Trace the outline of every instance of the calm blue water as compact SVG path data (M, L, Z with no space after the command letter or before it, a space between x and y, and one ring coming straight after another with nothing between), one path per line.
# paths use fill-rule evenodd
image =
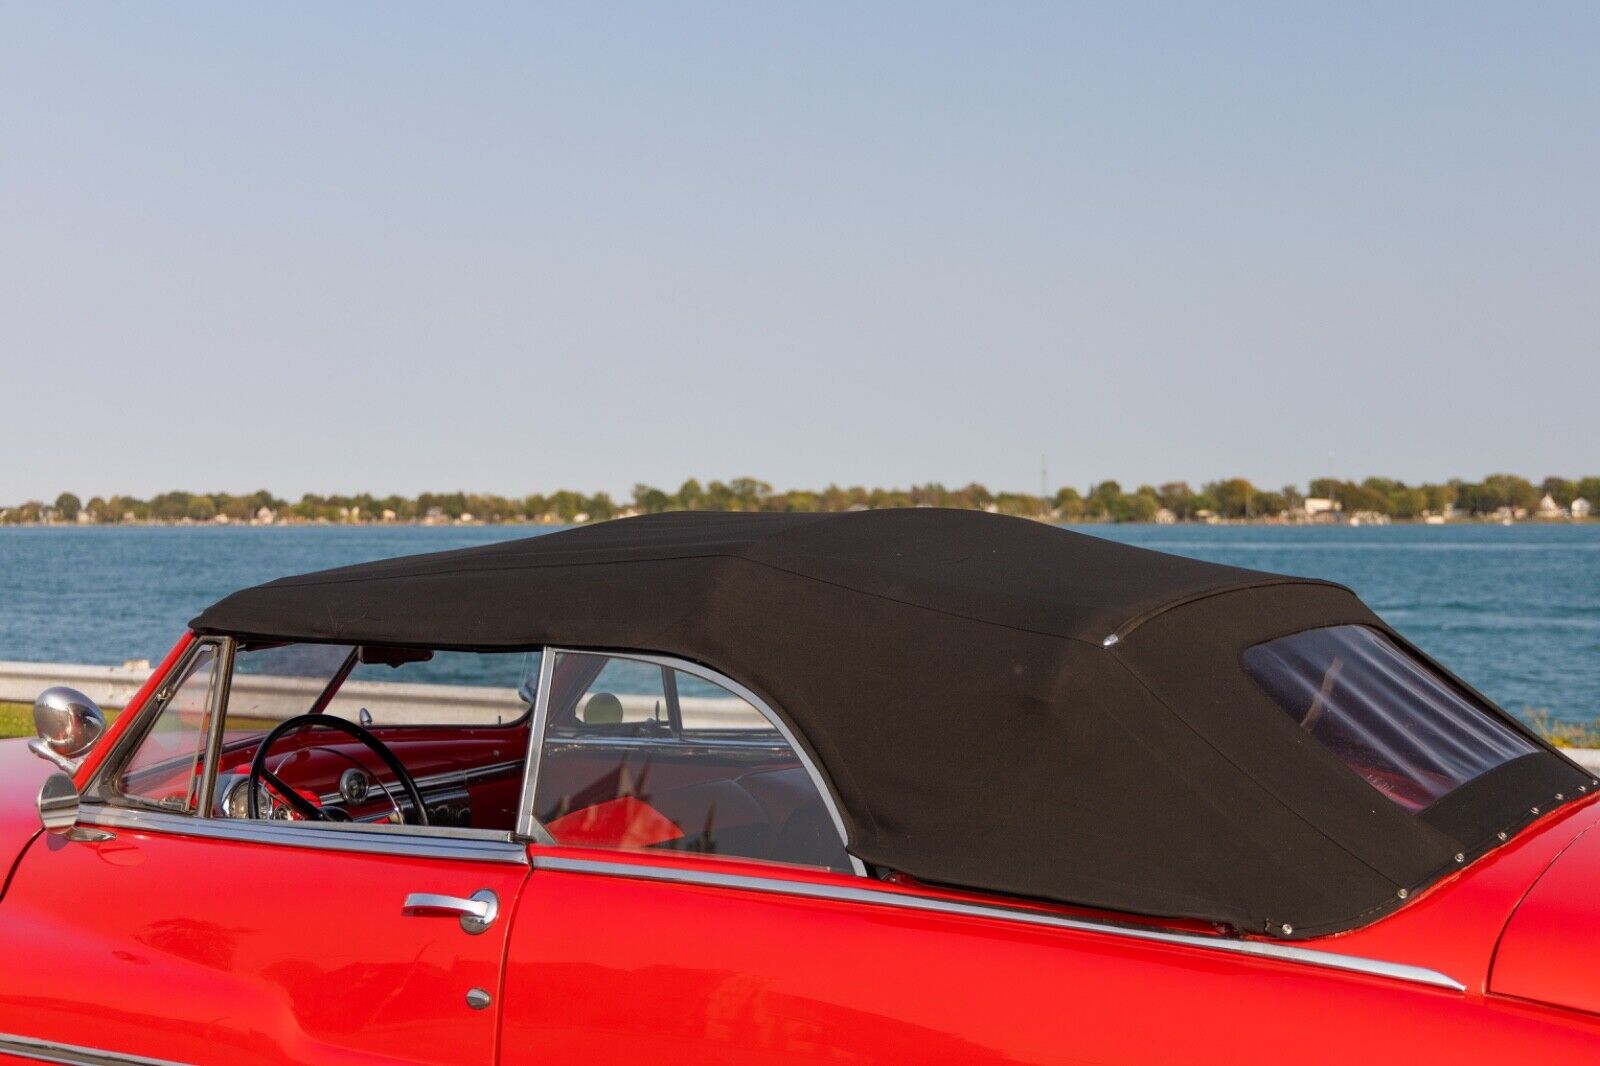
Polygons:
M1547 708L1558 718L1589 721L1600 715L1600 524L1576 526L1211 527L1093 526L1083 531L1130 543L1235 565L1326 578L1351 586L1396 627L1509 709ZM528 528L313 527L257 528L0 528L0 660L118 663L129 658L160 658L194 613L231 590L283 575L382 557L464 546L529 535Z

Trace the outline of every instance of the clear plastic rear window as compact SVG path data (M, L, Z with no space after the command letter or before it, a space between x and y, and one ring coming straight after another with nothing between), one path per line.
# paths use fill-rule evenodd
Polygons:
M1316 629L1256 645L1245 652L1242 663L1257 683L1309 734L1391 800L1412 812L1419 811L1467 782L1507 762L1537 750L1531 742L1374 629L1356 624Z

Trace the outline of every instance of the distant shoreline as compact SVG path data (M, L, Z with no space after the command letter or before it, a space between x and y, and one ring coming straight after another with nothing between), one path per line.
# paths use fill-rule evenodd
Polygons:
M0 529L233 528L309 529L314 528L429 528L447 529L504 527L561 530L639 516L620 514L603 519L576 521L520 519L388 520L276 519L272 521L192 520L128 520L113 522L67 522L59 520L0 523ZM1052 516L1018 515L1045 524L1068 526L1114 526L1118 525L1163 526L1357 527L1366 526L1503 526L1536 527L1582 526L1600 524L1600 516L1496 518L1487 516L1459 516L1436 521L1420 518L1368 518L1339 516L1331 520L1299 520L1280 517L1154 520L1099 518L1064 519Z
M1058 523L1379 524L1402 521L1436 524L1463 521L1557 521L1592 519L1600 502L1600 475L1574 479L1552 476L1537 484L1515 474L1492 474L1480 480L1409 485L1395 479L1371 477L1359 482L1319 477L1301 488L1261 489L1242 477L1210 482L1195 489L1182 480L1125 491L1117 481L1101 481L1083 492L1067 485L1051 495L992 491L977 482L954 488L935 483L898 488L829 485L825 488L775 491L770 484L750 477L704 483L690 478L672 493L643 483L635 486L628 501L570 490L513 497L463 491L399 496L306 494L293 503L263 489L248 494L169 492L147 499L123 495L83 499L63 491L51 504L38 499L0 508L0 525L200 525L494 525L567 526L646 514L686 511L750 513L828 513L920 507L965 509Z

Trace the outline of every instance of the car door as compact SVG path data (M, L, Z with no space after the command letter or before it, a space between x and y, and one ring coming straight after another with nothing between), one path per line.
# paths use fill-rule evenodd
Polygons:
M328 846L306 846L291 835L345 836L335 831L283 829L284 838L225 839L200 835L174 817L157 815L101 822L110 837L94 841L37 840L18 867L3 902L4 934L9 957L0 973L0 1031L110 1051L186 1062L349 1063L389 1060L444 1064L492 1064L501 966L509 918L527 872L520 848L506 853L479 845L394 846L383 852L352 849L369 843L336 839ZM491 895L498 912L482 933L464 929L451 901ZM426 907L405 907L413 894L434 897Z
M0 1034L55 1043L82 1053L186 1062L487 1064L494 1062L501 971L510 917L529 869L522 845L447 831L200 818L186 796L205 775L185 769L190 748L199 767L225 648L201 643L180 663L145 728L160 752L162 777L135 806L85 805L73 836L40 835L19 860L0 906Z
M782 720L752 692L700 665L641 653L552 651L553 669L538 711L536 777L525 835L541 840L530 848L534 869L520 903L508 955L500 1060L508 1065L564 1061L623 1062L940 1061L897 1053L937 1046L901 1040L885 1026L862 1026L859 1013L821 998L802 1032L774 1013L770 992L789 1005L796 990L809 996L813 977L832 983L842 914L837 903L815 904L805 892L857 893L874 884L847 852L829 789Z

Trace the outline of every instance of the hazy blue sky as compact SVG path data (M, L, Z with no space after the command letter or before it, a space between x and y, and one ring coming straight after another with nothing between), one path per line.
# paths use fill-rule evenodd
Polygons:
M1045 452L1053 484L1245 475L1271 486L1323 474L1600 473L1600 4L942 5L0 4L0 498L194 489L527 491L753 475L783 486L940 480L1036 489Z

